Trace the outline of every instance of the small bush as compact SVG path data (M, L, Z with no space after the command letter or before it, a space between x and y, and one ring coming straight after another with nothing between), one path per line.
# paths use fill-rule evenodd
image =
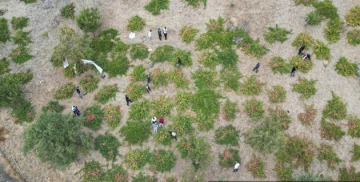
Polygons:
M128 20L127 29L129 31L142 31L144 27L146 24L145 25L145 20L139 16L137 15L136 15L132 17Z
M285 88L279 85L276 85L272 87L272 90L268 90L268 94L269 100L273 103L282 103L286 101L286 92Z
M334 6L331 0L326 0L322 1L314 2L313 5L318 13L323 16L330 19L334 19L338 18L337 8Z
M314 39L307 33L302 33L298 34L294 41L293 40L292 45L296 47L300 47L304 45L307 49L309 49L313 46L314 42Z
M318 40L316 40L316 43L314 45L314 51L313 51L316 56L316 59L323 60L323 59L328 60L332 59L331 58L330 49L327 45L322 42Z
M144 65L138 65L139 66L135 66L133 69L132 73L130 75L132 76L131 80L134 81L144 81L146 77L145 75L145 71L146 69L142 66Z
M238 91L240 84L239 85L239 80L242 76L242 74L238 71L237 67L231 67L229 68L223 68L220 73L220 78L223 83L224 83L224 87L227 89L231 89L236 92L237 91Z
M191 143L190 140L189 140L182 138L178 144L176 146L180 153L182 158L184 158L188 157L189 152L191 147Z
M146 99L140 102L137 102L131 105L129 112L129 118L135 121L142 121L148 119L150 115L150 102Z
M158 69L157 69L152 73L153 77L152 75L153 79L153 82L154 86L167 86L168 84L168 76L166 72L162 70Z
M17 30L19 31L16 31L16 33L14 37L12 37L13 40L15 44L17 44L21 46L25 46L29 44L30 43L32 43L31 38L28 37L28 36L30 32L29 30L29 32L25 32L21 30Z
M112 84L114 85L106 85L104 86L95 94L94 99L95 100L102 104L104 104L108 102L111 98L115 98L116 94L119 90L118 89L117 84Z
M348 120L348 122L347 126L349 127L348 132L348 134L354 138L356 138L354 137L360 138L360 118L354 115L350 115L347 120Z
M293 89L291 90L300 93L306 99L310 98L311 96L315 95L316 91L317 91L315 86L316 80L308 80L305 78L298 77L298 83L292 84Z
M129 168L133 170L137 170L141 169L149 162L151 155L149 149L142 150L138 149L130 151L126 154L125 154L124 158L124 162L127 166Z
M120 107L121 106L109 104L104 109L104 118L108 125L111 129L115 129L119 124L122 117Z
M9 67L8 69L9 63L6 59L7 58L3 58L1 59L0 60L0 75L4 74L10 71Z
M291 67L298 66L298 69L297 70L304 73L308 73L313 67L314 65L312 61L310 60L301 60L303 59L299 56L295 56L290 59L290 63ZM289 73L291 71L290 69Z
M173 70L169 72L168 73L168 79L172 81L175 85L176 88L188 88L189 82L185 77L182 71L180 70Z
M302 5L307 6L314 5L312 4L318 1L316 0L294 0L295 4L295 5L304 4Z
M353 31L349 31L347 34L348 43L351 45L355 46L359 44L360 44L360 30L351 30Z
M338 181L359 181L360 177L360 172L355 173L356 169L356 168L351 165L349 170L348 171L346 167L342 168L339 169L339 174Z
M104 113L102 109L99 105L94 105L85 109L84 114L85 118L86 117L84 125L85 126L95 131L100 129L101 127L104 115Z
M160 98L151 102L151 106L154 112L153 114L158 117L163 117L167 115L170 115L171 109L173 108L172 99L164 96L160 96Z
M217 117L219 113L220 109L220 105L217 99L220 98L220 95L214 92L216 91L212 90L199 90L194 94L192 99L191 100L191 104L192 108L194 111L198 116L202 116L204 117L202 122L207 122L205 121L216 117Z
M338 96L333 92L332 93L332 99L328 101L328 103L322 113L324 118L330 118L335 120L339 120L343 119L347 116L347 112L346 103L342 102L340 97Z
M19 64L21 64L35 57L33 56L28 53L29 49L22 45L18 46L17 48L13 49L10 55L10 58L11 56L13 62Z
M156 142L161 144L165 146L167 146L171 145L171 144L173 140L169 133L168 134L168 130L165 128L163 129L162 129L155 134L154 139Z
M184 0L186 1L188 5L193 6L195 8L199 7L202 2L204 6L204 8L205 8L207 4L207 0Z
M84 167L82 170L84 172L83 179L84 182L101 181L103 174L103 170L100 163L96 161L93 160L89 162L85 162Z
M247 170L251 173L254 178L266 178L266 177L264 169L265 168L265 164L261 159L260 157L256 157L256 156L254 153L251 161L248 162L246 166Z
M340 164L338 163L342 161L341 160L334 151L332 146L330 145L325 144L321 144L319 149L318 150L318 158L321 163L323 160L327 160L327 162L328 168L335 169L335 164Z
M116 181L117 182L128 182L129 180L129 175L127 171L120 165L113 165L112 168L107 170L103 175L102 180L93 180L96 181L112 182ZM91 182L93 182L92 180Z
M224 105L223 110L225 117L226 120L231 121L235 119L236 113L240 111L238 108L237 102L233 102L228 99L227 99Z
M9 82L11 84L16 83L25 84L32 80L33 76L33 73L29 70L31 69L27 69L27 71L25 72L20 72L8 75L5 77L4 77L6 82Z
M353 155L352 156L352 161L355 162L360 160L360 145L358 145L354 143L353 150L351 151Z
M11 114L15 117L15 123L20 122L20 123L25 121L26 122L31 122L35 118L35 114L34 107L32 106L30 101L24 100L20 100L13 106L13 110Z
M274 73L287 74L291 71L291 65L287 63L286 62L283 58L279 57L273 57L269 63L270 67L271 65L272 70Z
M165 10L169 9L169 7L170 1L168 0L151 0L148 4L144 6L145 9L151 13L153 14L151 15L159 15L161 10Z
M161 62L170 61L174 59L173 55L175 51L175 48L173 46L167 45L163 45L165 46L160 46L156 48L156 49L150 56L150 60L154 62L154 63Z
M10 32L7 24L7 20L4 18L0 18L0 42L6 43L5 42L10 40Z
M217 72L215 71L208 70L202 69L198 69L192 74L192 78L194 79L195 84L198 89L215 89L218 85L219 87L219 82L217 79Z
M50 101L47 105L42 107L42 111L45 112L52 112L61 113L64 109L65 108L62 104L61 106L58 101Z
M171 127L174 132L175 130L178 136L183 136L187 134L193 134L194 132L194 128L192 127L192 123L194 119L194 118L188 116L180 115L180 114L172 118L172 123ZM169 133L168 135L170 136Z
M277 176L277 180L282 181L294 181L294 178L292 176L293 171L292 170L290 167L285 166L285 163L284 162L280 162L278 161L275 166L274 171L276 172Z
M115 59L119 59L119 57L123 57L126 56L127 52L127 50L131 47L127 44L126 44L119 39L117 38L116 37L114 41L111 41L111 38L110 41L114 43L113 48L111 52L111 56L113 60Z
M139 121L135 121L131 122L132 121L127 121L125 126L124 126L120 129L120 133L122 137L123 136L126 138L124 140L128 142L130 144L138 144L142 145L142 143L146 141L151 134L150 125L150 123L146 122Z
M61 14L62 17L66 18L75 19L75 7L74 3L71 3L65 6L60 10Z
M227 149L226 148L222 154L219 154L219 163L221 167L228 168L233 167L236 163L237 162L241 163L241 159L239 154L239 150L234 149L230 148Z
M280 28L276 23L276 26L274 27L269 27L267 32L264 33L264 39L271 44L275 42L276 41L278 41L282 43L286 41L288 38L287 39L287 35L291 33L292 32L284 28Z
M215 142L218 144L224 145L239 146L239 131L235 130L237 129L231 125L226 125L228 126L223 126L219 128L215 131Z
M326 28L324 30L325 37L329 42L330 43L335 43L339 41L340 39L340 33L341 33L343 29L342 26L344 23L344 22L337 18L338 19L333 19L328 22Z
M192 42L195 38L196 34L201 30L191 27L193 26L185 26L180 30L179 34L181 37L182 41L188 44L188 43Z
M181 60L182 65L186 67L188 67L192 65L191 51L190 53L190 51L186 51L184 50L178 49L174 54L171 60L170 60L175 67L177 64L178 58L182 59Z
M97 78L92 75L87 75L81 79L80 82L81 87L84 88L85 92L91 92L95 90L98 86L99 80L100 82L99 78Z
M149 176L145 175L141 172L136 176L132 176L132 182L157 182L157 180L156 176Z
M120 143L117 138L112 135L109 133L105 133L105 135L99 135L95 140L95 150L100 150L101 155L108 161L113 160L111 161L115 161L116 160L116 156L119 155L117 150L120 145Z
M151 171L155 172L162 172L169 171L175 166L176 158L173 152L169 150L168 151L164 150L154 150L152 154L149 161Z
M183 111L187 109L191 106L191 102L189 102L192 98L192 94L189 92L177 92L175 98L175 105L178 112L181 111Z
M353 26L359 26L360 24L360 16L359 18L360 10L360 6L354 6L354 7L350 9L350 12L346 14L345 18L348 25Z
M37 2L37 0L19 0L22 1L26 4L28 4Z
M11 24L12 24L12 28L15 30L22 29L25 27L27 27L29 19L29 18L22 16L18 17L12 17Z
M253 120L258 120L262 118L264 114L263 103L263 102L253 99L245 102L244 107L245 105L245 111L249 117Z
M329 140L333 140L338 141L345 135L345 132L341 130L341 128L335 124L334 123L330 123L323 120L321 122L321 134L322 138Z
M62 99L71 98L75 90L75 85L71 83L67 83L67 84L62 85L59 89L55 91L54 98L57 99Z
M317 25L321 23L321 21L325 18L316 11L313 11L308 14L307 15L305 20L308 25Z
M265 84L259 81L258 81L254 75L248 77L246 81L239 86L241 87L240 89L242 93L249 96L254 95L259 95L262 90L262 88L264 85Z
M132 44L131 46L130 55L131 59L135 60L138 59L143 60L147 58L149 54L148 48L143 44Z
M268 48L267 48L263 45L261 45L259 39L256 40L251 42L251 43L247 49L244 50L246 50L246 54L248 54L254 56L254 57L260 59L258 58L262 58L265 54L266 55L269 50Z
M188 152L188 156L192 161L192 163L196 170L201 168L202 167L206 166L207 163L211 162L212 159L211 154L211 147L205 139L206 138L201 138L191 137L190 140L190 148Z
M85 32L95 32L100 26L100 14L98 10L99 9L91 8L87 8L82 10L81 10L79 14L76 18L76 21L79 28Z
M314 122L316 114L317 114L317 110L315 108L314 110L314 105L305 105L305 112L303 113L299 113L298 118L301 122L303 124L307 126L311 125Z
M337 62L335 66L335 71L336 69L337 73L343 76L353 76L357 75L357 69L356 71L357 66L356 63L352 63L348 61L345 57L340 57L339 61Z
M135 101L142 97L142 95L146 93L146 90L145 85L141 85L132 83L128 85L126 89L127 94L132 101Z
M105 67L106 70L107 68L109 75L109 77L114 77L118 75L124 75L126 74L129 67L129 62L126 56L119 56L118 58L109 62Z
M278 128L284 130L288 129L291 122L291 118L290 117L286 111L281 109L277 107L275 109L271 108L269 108L269 116L270 117L266 118L268 122L272 121L275 126L276 124Z

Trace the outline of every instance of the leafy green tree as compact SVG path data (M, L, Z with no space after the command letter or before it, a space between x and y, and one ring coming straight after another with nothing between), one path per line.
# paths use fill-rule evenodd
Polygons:
M100 15L99 11L95 8L87 8L83 10L82 10L76 18L77 24L79 28L85 32L95 32L100 26Z
M44 113L39 117L35 123L25 130L23 134L24 148L24 153L27 154L32 151L35 151L36 154L42 162L49 162L56 168L63 168L67 166L79 158L80 154L86 154L89 152L91 135L81 132L82 126L83 128L84 118L82 117L76 117L69 115L63 115L59 113L50 112L52 113Z

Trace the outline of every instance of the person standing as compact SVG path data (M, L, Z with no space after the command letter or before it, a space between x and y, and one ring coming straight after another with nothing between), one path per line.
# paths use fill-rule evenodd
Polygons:
M128 96L126 94L125 98L127 103L127 106L129 106L129 103L132 102Z
M233 172L237 172L240 166L240 162L239 164L236 160L236 164L235 164Z
M150 43L152 43L152 30L149 30L148 35Z
M177 63L177 67L181 66L182 64L182 62L180 58L178 57Z
M147 80L148 85L149 84L151 80L150 77L150 73L146 74Z
M152 119L152 124L156 123L157 119L158 118L154 117Z
M146 84L147 93L149 93L151 90L150 86L148 85L150 84Z
M167 39L167 28L165 27L164 26L163 31L165 39L166 41Z
M159 127L163 127L164 125L164 118L163 117L159 119Z
M305 45L303 45L299 48L298 53L298 55L301 55L305 48Z
M162 37L162 36L161 32L162 34L161 29L162 28L158 28L158 32L157 30L159 38L160 42Z
M158 125L156 123L152 123L153 131L154 129L154 134L158 133L157 132Z
M295 75L296 69L297 71L298 66L294 66L291 71L291 77L294 77Z
M75 111L77 116L80 116L80 112L77 106L75 106Z
M76 110L76 108L73 104L72 109L73 113L76 115L77 115Z
M171 131L169 131L169 133L175 141L177 141L177 137L175 132Z
M80 98L82 99L82 95L78 86L76 87L76 91Z
M252 71L255 71L257 73L260 66L260 63L258 62L255 67L254 67Z

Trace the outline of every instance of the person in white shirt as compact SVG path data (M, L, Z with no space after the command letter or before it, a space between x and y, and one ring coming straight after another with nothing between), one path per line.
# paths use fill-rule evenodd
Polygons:
M152 43L152 31L151 29L148 33L148 35L150 43Z
M234 167L234 171L232 172L237 172L240 166L240 162L239 164L237 161Z
M169 133L175 141L177 141L177 137L175 132L171 131L169 131Z
M156 123L157 119L158 118L154 117L152 119L152 124Z
M167 28L165 26L163 29L163 33L164 35L166 41L167 39Z

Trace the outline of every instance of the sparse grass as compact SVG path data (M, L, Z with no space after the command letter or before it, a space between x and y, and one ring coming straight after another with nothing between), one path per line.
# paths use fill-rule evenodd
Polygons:
M219 94L215 93L215 91L213 90L199 90L194 94L192 99L191 100L191 105L194 112L197 113L197 116L202 116L204 120L200 121L202 122L206 122L206 120L209 120L218 116L220 109L220 105L217 99L221 97ZM199 125L203 125L200 122Z
M14 116L15 122L15 123L20 122L20 123L25 121L26 122L32 122L35 117L36 112L35 114L34 106L32 106L31 102L27 100L21 100L16 103L16 104L13 108L13 110L11 114Z
M308 14L307 15L305 20L308 25L319 25L324 18L322 15L320 15L317 11L313 11Z
M291 65L288 63L285 62L287 61L280 57L273 57L269 63L270 67L271 66L273 73L288 74L291 70Z
M131 105L129 112L129 118L134 121L143 121L150 117L150 102L146 99L140 102L137 102Z
M0 18L0 42L6 43L5 42L10 40L10 32L8 27L7 20L4 18Z
M337 12L337 8L333 5L332 0L325 0L323 1L319 1L315 2L312 4L315 8L318 13L326 18L333 19L337 19L339 16Z
M95 104L85 109L84 114L85 118L86 117L84 125L85 126L95 131L100 129L101 127L104 115L104 111L103 110L100 106Z
M145 175L141 172L136 176L132 176L132 182L157 182L157 180L156 176L151 176Z
M307 49L309 49L313 46L314 42L314 40L312 36L311 36L307 33L302 33L298 34L294 41L293 40L292 45L296 47L300 47L304 45Z
M162 96L160 96L160 98L151 102L151 108L152 108L154 112L153 113L154 115L160 118L160 117L169 116L172 108L173 108L172 99L168 97Z
M269 90L267 91L269 99L272 103L282 103L286 101L286 92L285 88L279 85L276 85L272 87L272 90Z
M202 2L203 6L204 4L204 8L205 8L207 4L207 0L184 0L186 1L188 5L195 7L193 8L198 8Z
M173 56L171 60L170 60L173 65L176 66L177 64L178 59L176 58L180 58L183 66L188 67L192 65L191 51L190 53L190 51L180 50L182 49L177 49Z
M358 75L357 70L356 71L357 66L356 63L351 63L353 62L348 61L348 59L344 57L340 57L339 61L337 62L335 66L335 71L336 69L337 73L343 76L354 76Z
M291 119L289 115L286 111L281 109L278 107L274 108L276 109L270 108L269 109L269 116L266 118L268 122L273 122L274 125L277 125L278 128L284 130L288 129L291 122Z
M292 176L293 171L292 170L290 167L286 166L287 165L283 162L280 162L278 160L275 166L274 171L275 171L277 176L277 180L282 181L294 181L294 178Z
M156 48L156 49L150 56L150 60L154 62L154 63L161 62L170 61L174 59L174 57L173 55L175 51L175 48L173 46L169 45L163 45L165 46L160 46Z
M216 55L216 58L220 64L221 62L225 68L227 68L236 67L239 60L238 55L237 55L235 50L230 48L226 48L228 49L224 49L221 51L215 51Z
M122 117L120 107L119 105L108 104L104 109L104 119L108 124L109 128L113 130L118 126Z
M320 143L320 148L318 150L318 158L321 163L323 160L327 160L327 164L328 168L332 169L333 170L335 169L335 165L340 163L341 161L341 160L334 151L332 146L322 143L321 145Z
M153 77L152 75L153 79L153 82L154 86L167 86L168 84L168 75L165 71L158 69L157 69L152 73Z
M25 84L32 80L33 76L33 74L30 69L27 69L26 72L20 72L8 75L5 77L4 77L6 81L12 84L12 83L16 83Z
M298 119L300 120L303 125L309 126L314 122L317 112L317 111L318 110L314 109L314 105L305 105L305 112L303 113L299 113L298 115Z
M55 91L54 98L59 100L60 99L64 99L71 98L75 90L75 85L72 83L69 83L62 85L60 88Z
M153 14L151 15L159 15L161 10L165 10L169 9L169 7L170 1L168 0L151 0L148 4L144 6L145 9L151 13Z
M71 4L68 4L65 6L60 10L61 14L62 17L66 18L75 19L75 7L74 3L69 3Z
M142 144L142 143L148 140L148 139L151 134L151 127L150 122L144 121L127 121L125 126L123 126L120 130L120 135L126 138L124 140L128 142L130 145L135 144L143 145Z
M308 73L313 67L314 65L312 61L310 60L301 60L303 59L299 56L292 56L294 57L290 58L290 62L291 68L294 66L298 66L298 69L297 70L304 73ZM291 71L290 69L289 72Z
M360 24L360 16L359 18L360 11L360 6L354 6L354 7L350 9L349 13L347 13L345 17L346 19L347 24L351 26L359 26Z
M337 18L335 19L331 19L327 24L326 28L324 30L325 37L329 42L330 43L337 43L340 39L340 34L342 31L342 26L344 23L344 22Z
M239 89L240 85L239 80L242 76L242 75L239 71L237 67L231 67L227 68L223 68L220 73L220 78L221 80L224 84L225 89L231 89L236 92Z
M175 166L176 158L173 152L169 150L168 151L160 149L161 150L156 150L152 152L149 162L150 166L150 170L154 172L154 173L161 172L169 171Z
M28 4L37 2L37 0L19 0L22 1L26 4Z
M17 30L19 31L16 31L16 33L14 37L12 37L13 40L15 44L17 44L21 46L25 46L29 44L30 43L32 43L30 36L29 38L28 36L30 32L29 30L29 32L25 32L21 30Z
M124 156L124 162L127 166L129 168L133 170L139 170L143 168L149 161L151 156L149 149L142 150L138 149L130 151Z
M247 170L251 173L254 178L266 178L266 177L264 169L265 168L265 164L261 159L260 157L256 157L256 156L254 153L251 161L248 162L246 166Z
M130 55L131 59L135 60L138 59L143 60L147 58L149 54L148 48L143 44L132 44L131 46Z
M195 84L198 89L215 89L218 85L219 87L219 82L217 78L217 72L215 71L203 69L197 69L192 75L192 79L194 79Z
M360 44L360 30L351 30L353 31L349 31L347 34L347 39L349 44L355 46L359 44Z
M189 82L185 77L182 71L180 70L173 70L169 72L168 73L168 79L174 83L177 89L178 88L188 88Z
M237 162L241 163L241 159L239 154L239 150L234 149L230 148L226 149L225 149L223 153L219 154L219 163L221 167L225 168L229 168L234 167L234 166L236 163Z
M106 85L104 86L95 94L94 99L95 100L102 104L103 104L107 103L110 99L115 98L116 94L119 90L116 83L112 85Z
M256 99L250 99L252 100L248 100L244 103L245 109L245 111L249 117L253 120L258 120L262 118L264 114L263 103L263 102L255 100Z
M101 181L101 179L103 175L103 170L100 163L96 161L93 160L89 162L85 162L84 167L82 170L84 174L83 175L83 182L90 182L97 181Z
M330 118L335 120L339 120L343 119L347 116L347 112L346 103L343 102L340 97L333 92L332 93L332 99L328 101L327 106L326 104L325 108L322 113L324 118Z
M137 31L142 31L145 25L146 25L145 20L138 15L134 15L136 16L132 16L128 21L127 28L128 31L136 32Z
M240 89L243 94L249 96L255 96L260 94L262 90L262 87L266 84L256 79L256 78L253 74L252 76L248 77L246 81L239 86L241 87Z
M314 45L313 50L313 51L316 56L316 59L323 60L323 59L328 60L330 60L331 59L330 48L324 43L318 40L317 39Z
M194 40L196 35L200 30L192 27L193 26L185 26L180 30L179 35L180 36L181 36L182 41L188 44Z
M19 30L23 29L23 28L28 26L29 18L22 16L18 17L12 17L11 24L13 29L16 30L21 29Z
M352 157L352 161L355 162L360 160L360 145L358 145L354 143L353 150L350 152L353 154Z
M342 168L339 169L339 174L338 181L359 181L360 177L360 172L356 172L356 168L351 165L349 171L346 167Z
M128 85L126 89L127 94L132 101L135 101L142 97L142 95L146 93L146 90L145 85L141 85L133 83L132 83Z
M231 121L235 119L236 113L240 111L238 107L238 106L237 102L233 102L228 99L227 99L223 107L223 111L225 116L225 118L227 121Z
M182 138L178 143L176 146L176 147L179 151L181 155L181 158L185 158L188 157L190 149L191 149L191 144L190 140L189 140Z
M317 91L315 86L316 80L308 80L305 78L298 77L298 83L292 84L293 89L291 90L300 93L305 99L309 99L311 96L315 95L316 91Z
M50 101L47 105L42 107L42 112L55 112L60 113L66 108L62 105L60 105L58 101Z
M100 150L101 155L108 161L113 160L111 161L116 161L116 156L120 155L118 153L118 148L120 145L120 143L117 138L109 133L105 133L105 135L99 135L95 140L95 150Z
M276 23L276 26L274 27L269 27L267 32L264 33L264 39L271 44L277 41L281 42L281 43L285 42L288 38L287 39L288 34L291 34L291 30L288 30L284 28L280 28Z
M120 182L128 182L129 180L129 175L127 171L120 165L113 164L111 169L109 169L105 172L104 173L101 181L108 182L115 182L113 181ZM98 180L93 180L95 181L90 181L93 182Z
M295 5L297 5L304 4L302 5L307 6L314 5L312 4L318 1L316 0L294 0Z
M248 48L246 50L246 54L248 54L254 56L254 57L259 59L261 58L269 52L269 49L267 48L263 45L261 45L259 39L252 41Z
M114 77L118 75L124 75L126 74L129 67L129 62L126 56L120 56L114 60L110 61L105 67L105 70L106 68L109 74L109 77Z
M356 138L360 138L360 118L358 116L354 115L350 115L347 120L348 120L348 122L347 126L349 127L348 131L348 135L352 136L353 138L358 137Z
M218 144L222 145L239 146L239 131L235 130L237 129L231 125L226 125L228 126L223 126L218 128L215 132L215 142Z
M87 92L91 92L95 90L97 87L98 89L98 84L100 80L100 79L95 77L92 75L88 75L84 76L80 81L80 84L83 89L84 87L84 91Z
M178 112L180 111L184 111L190 107L191 105L192 93L188 92L177 92L175 98L175 105Z
M336 125L337 124L327 122L323 119L322 118L321 125L321 137L328 140L332 140L339 141L345 134L345 132L340 129L342 128Z
M0 60L0 75L4 74L10 71L9 67L8 69L9 63L6 59L7 58L3 58L1 59Z
M22 45L19 46L11 51L10 57L11 57L13 62L18 64L22 64L29 60L33 58L35 56L33 56L28 53L29 49Z
M137 65L139 66L135 66L133 69L132 73L130 75L132 76L131 80L134 82L139 81L144 81L146 78L145 71L146 69L142 66L144 65Z
M165 146L167 146L171 145L171 144L173 140L169 133L168 134L168 129L166 128L164 128L162 129L155 134L154 139L156 142L161 144Z
M176 131L177 135L180 136L184 136L187 134L193 134L194 132L194 128L192 127L192 123L194 119L192 117L180 114L178 114L178 115L172 118L172 123L171 127L173 131ZM169 136L169 133L168 134Z

